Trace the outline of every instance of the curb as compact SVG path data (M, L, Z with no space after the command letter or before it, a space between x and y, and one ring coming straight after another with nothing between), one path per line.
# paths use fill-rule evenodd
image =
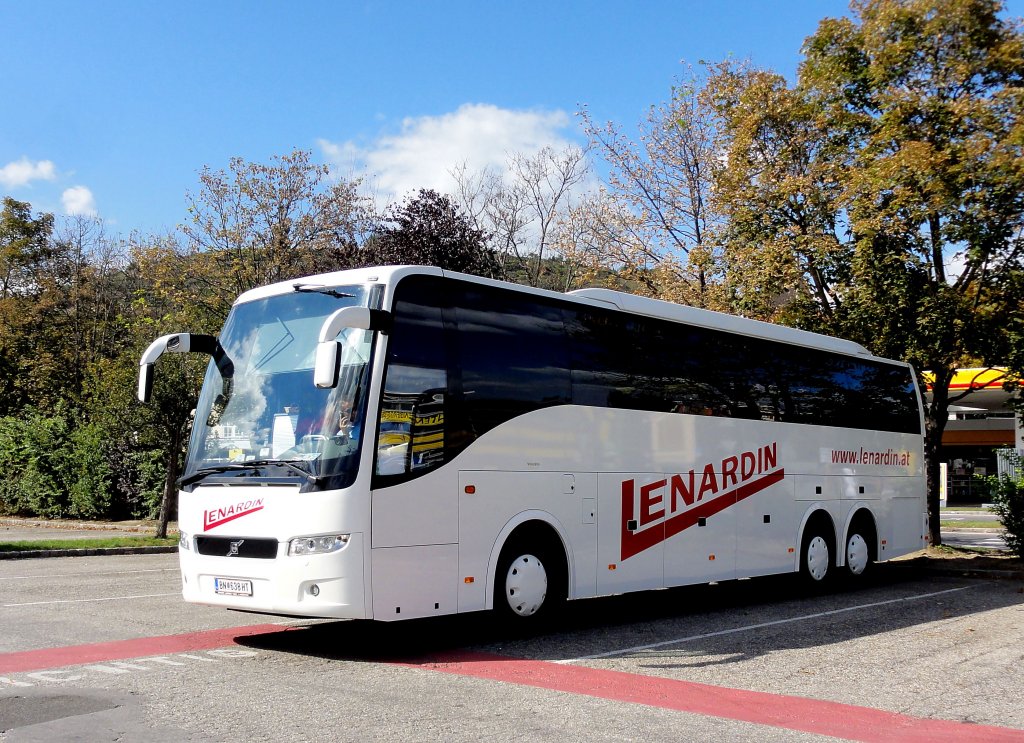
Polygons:
M1024 570L1018 569L989 569L964 567L966 568L950 568L937 565L930 565L907 563L885 563L899 570L916 570L920 572L947 577L966 577L1008 580L1024 580Z
M1005 567L1000 566L984 567L965 564L951 566L947 560L919 555L911 558L900 558L877 564L898 571L913 571L947 577L967 577L1006 580L1024 580L1024 567L1011 566ZM1006 552L991 550L996 554L1007 554Z
M142 554L177 553L178 546L148 546L144 547L87 548L79 549L29 550L0 552L0 560L60 557L75 557Z

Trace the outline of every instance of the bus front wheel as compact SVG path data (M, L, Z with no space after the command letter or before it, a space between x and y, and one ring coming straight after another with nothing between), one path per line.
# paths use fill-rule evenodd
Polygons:
M808 529L803 539L801 553L801 573L807 583L811 585L820 587L826 585L832 573L833 555L832 544L821 525Z
M514 626L539 626L549 621L564 602L566 597L564 574L565 570L561 552L547 540L513 539L505 546L499 559L495 576L494 608L499 615Z

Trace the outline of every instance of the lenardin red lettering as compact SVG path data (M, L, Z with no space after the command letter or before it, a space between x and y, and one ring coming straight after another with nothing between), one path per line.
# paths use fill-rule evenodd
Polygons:
M204 530L208 530L241 517L263 509L263 498L259 498L241 502L225 507L204 511Z
M699 519L709 517L771 486L784 478L784 469L777 464L777 441L754 450L725 458L717 464L709 462L701 469L692 469L686 474L677 474L641 485L639 489L639 515L637 515L637 487L634 479L624 480L621 485L622 500L621 561L625 560L697 524ZM627 528L635 520L635 530Z

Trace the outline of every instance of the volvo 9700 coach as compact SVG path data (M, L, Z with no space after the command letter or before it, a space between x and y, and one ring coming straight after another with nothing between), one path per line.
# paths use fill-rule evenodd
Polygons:
M139 398L148 399L156 360L165 352L200 352L211 357L196 412L179 494L180 560L186 601L281 615L392 620L493 609L516 621L537 622L565 600L800 571L814 585L838 573L861 577L873 563L921 549L926 535L921 399L911 367L875 356L853 342L602 289L555 293L428 268L405 266L352 270L284 282L245 292L236 301L218 337L177 332L157 339L141 358Z

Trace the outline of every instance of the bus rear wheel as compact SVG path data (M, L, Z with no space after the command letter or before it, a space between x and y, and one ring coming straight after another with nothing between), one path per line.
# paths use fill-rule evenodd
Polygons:
M548 623L556 614L566 598L564 559L560 550L551 544L550 540L512 539L503 549L496 569L494 604L495 611L508 624L514 627L539 627Z
M876 539L873 527L867 519L859 519L851 525L846 540L845 553L846 575L851 578L859 579L869 572L875 558L873 552L873 545Z

